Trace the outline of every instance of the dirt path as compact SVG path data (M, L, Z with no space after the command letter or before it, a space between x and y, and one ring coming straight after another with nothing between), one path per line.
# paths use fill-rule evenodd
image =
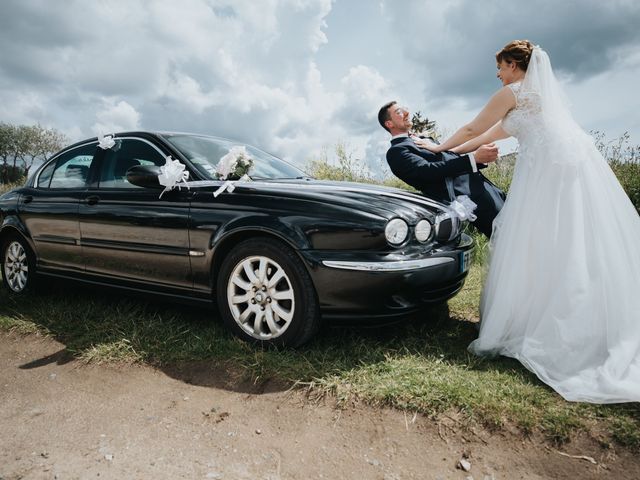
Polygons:
M482 438L440 427L426 417L406 415L398 411L374 409L360 405L341 411L326 403L316 404L299 392L284 392L269 384L258 390L254 385L229 385L207 365L192 365L160 371L149 367L84 365L67 357L62 344L47 338L0 333L0 480L97 478L104 479L382 479L490 479L595 478L640 479L640 463L631 454L605 451L586 440L574 442L563 449L566 453L592 456L599 464L565 457L543 445L511 435L492 435L482 431ZM470 473L455 468L464 452L469 455Z

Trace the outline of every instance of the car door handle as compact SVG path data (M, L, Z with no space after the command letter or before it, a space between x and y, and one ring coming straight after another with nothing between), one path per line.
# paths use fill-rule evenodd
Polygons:
M91 195L93 196L87 196L85 200L88 205L94 205L100 202L100 197L95 195Z
M33 196L29 195L25 195L24 197L23 195L23 203L27 204L33 201Z

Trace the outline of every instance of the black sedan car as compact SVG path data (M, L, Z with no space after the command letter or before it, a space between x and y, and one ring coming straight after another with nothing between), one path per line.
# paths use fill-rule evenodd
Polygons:
M226 325L238 336L252 342L292 346L303 344L317 331L323 318L348 317L368 321L405 315L431 303L444 302L460 290L467 274L473 243L454 214L442 204L402 190L364 184L314 180L294 166L253 147L217 137L179 133L126 132L105 140L94 138L71 145L47 160L23 186L0 196L0 258L3 283L14 295L28 292L37 280L63 278L173 298L216 304ZM239 180L229 171L225 180L220 179L220 161L239 149L253 162L247 176ZM159 181L170 162L185 170L181 182L166 188Z

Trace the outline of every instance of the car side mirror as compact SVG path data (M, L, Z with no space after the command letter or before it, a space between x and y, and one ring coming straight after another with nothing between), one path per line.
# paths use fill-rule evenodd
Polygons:
M153 165L136 165L127 170L126 175L128 182L134 185L146 188L159 189L165 188L158 182L158 177L161 173L160 169L161 167Z

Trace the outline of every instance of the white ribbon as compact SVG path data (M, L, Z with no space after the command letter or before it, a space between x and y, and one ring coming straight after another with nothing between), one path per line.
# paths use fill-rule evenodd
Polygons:
M245 174L240 179L236 181L232 181L228 180L223 183L213 194L216 199L221 193L227 192L232 193L235 189L235 184L241 182L247 182L251 180L249 176Z
M174 160L171 156L167 156L165 165L159 168L161 173L158 176L158 180L161 186L162 185L166 187L160 195L160 199L164 193L171 190L177 186L179 190L181 181L189 190L189 186L187 183L189 176L189 172L185 170L187 167L178 160Z
M467 220L471 222L475 221L478 217L472 212L477 208L477 204L470 199L467 195L459 195L449 206L455 215L462 220Z
M112 148L116 143L113 135L102 136L100 133L98 136L98 146L104 150L106 150Z

